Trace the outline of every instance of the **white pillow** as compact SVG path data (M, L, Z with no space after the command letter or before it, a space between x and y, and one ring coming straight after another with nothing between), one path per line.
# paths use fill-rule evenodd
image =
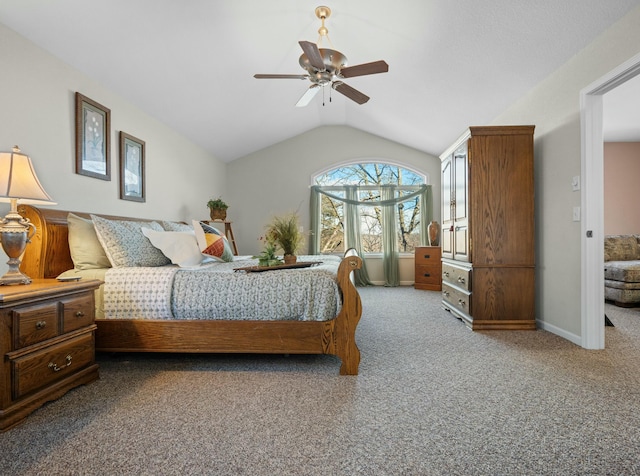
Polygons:
M173 264L177 264L181 267L191 267L200 265L203 261L204 257L199 250L198 243L194 232L184 232L158 231L146 228L142 228L142 233L150 240L154 247L158 248Z

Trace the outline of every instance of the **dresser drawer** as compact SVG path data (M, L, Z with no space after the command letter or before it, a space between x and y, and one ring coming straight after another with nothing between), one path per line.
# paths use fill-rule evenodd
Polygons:
M49 339L58 335L58 306L56 302L20 307L13 310L13 317L14 327L17 332L14 332L14 348L17 349L24 347Z
M472 298L471 293L456 288L446 283L443 283L442 288L442 293L443 301L462 312L468 315L471 315L472 305Z
M60 301L63 309L63 332L66 333L92 324L94 320L95 307L94 302L94 296L93 292L90 292L73 298L63 299Z
M92 331L18 358L12 361L13 398L17 399L33 391L51 384L56 381L74 373L95 361L94 340L94 335Z
M467 291L471 291L471 270L466 268L459 267L443 262L442 267L442 277L443 283L449 283Z

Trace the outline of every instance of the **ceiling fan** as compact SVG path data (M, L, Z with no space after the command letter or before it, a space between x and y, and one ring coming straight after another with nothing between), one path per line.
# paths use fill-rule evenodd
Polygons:
M371 98L343 82L342 79L366 75L388 72L388 64L383 60L351 66L347 66L347 57L337 50L325 48L319 48L317 44L309 41L298 41L304 53L299 58L300 65L308 74L255 74L253 78L262 79L308 79L312 84L295 105L300 108L308 105L321 88L328 86L359 104L365 103ZM330 16L331 10L325 6L315 8L315 15L322 21L322 25L318 31L320 35L318 44L325 36L328 40L328 31L324 24L325 19Z

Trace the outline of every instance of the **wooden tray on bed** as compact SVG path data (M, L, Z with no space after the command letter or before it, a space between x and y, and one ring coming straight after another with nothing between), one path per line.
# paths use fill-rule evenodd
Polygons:
M235 268L234 267L234 271L256 272L260 272L285 269L304 268L310 267L318 265L322 263L322 261L316 261L314 262L298 262L290 264L284 264L272 266L255 266Z

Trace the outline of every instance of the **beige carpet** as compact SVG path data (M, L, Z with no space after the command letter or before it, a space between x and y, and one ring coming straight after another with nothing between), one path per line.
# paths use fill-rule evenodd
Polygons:
M607 314L616 327L606 329L607 350L588 351L546 332L472 332L439 306L439 293L402 288L361 288L364 312L357 336L362 355L359 377L339 377L339 362L331 356L179 355L100 355L101 380L74 390L32 414L23 425L0 435L0 473L10 475L539 475L610 475L640 474L640 311L607 307Z

